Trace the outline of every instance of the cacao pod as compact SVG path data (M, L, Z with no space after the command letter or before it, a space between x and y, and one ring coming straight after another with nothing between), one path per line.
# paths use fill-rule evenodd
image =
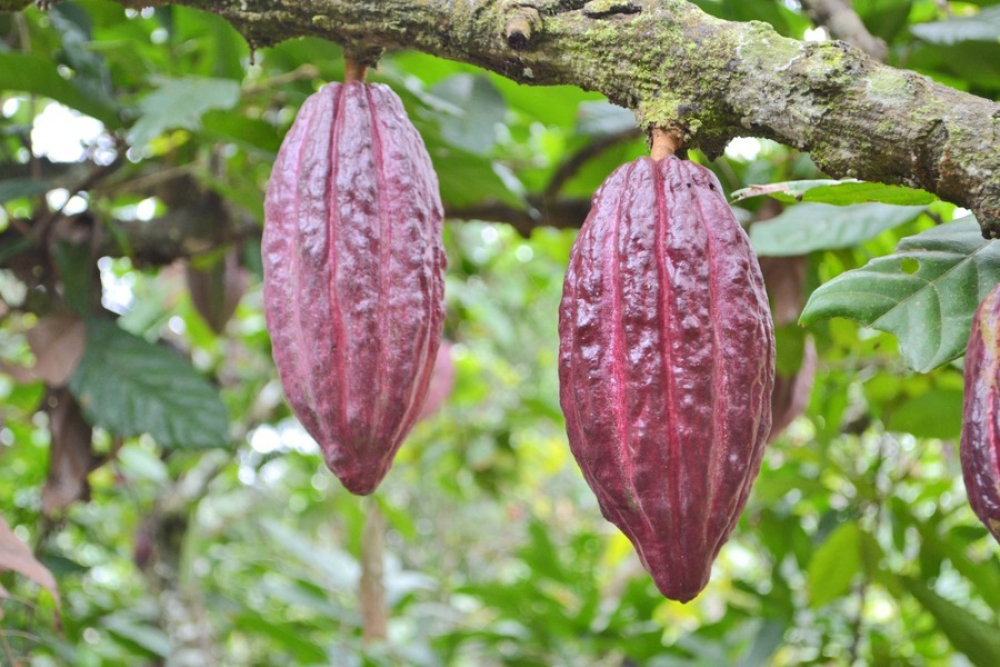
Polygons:
M991 291L980 305L974 317L966 353L963 416L960 455L965 485L971 507L996 540L1000 543L1000 386L1000 291L1000 284Z
M288 401L299 420L320 445L327 465L351 493L371 494L386 474L397 450L412 427L424 401L439 346L444 313L443 293L446 259L441 239L443 214L437 179L421 138L408 119L399 99L387 86L357 82L329 84L306 100L280 149L267 190L263 244L265 314L275 360Z
M788 376L776 370L771 400L772 426L767 442L772 442L798 417L803 413L808 405L813 385L817 363L817 354L813 336L806 336L801 363L798 370Z
M759 262L765 285L770 301L773 320L776 326L793 325L798 319L805 301L806 293L806 274L808 266L808 255L788 257L761 257ZM773 442L807 407L814 380L817 362L815 343L811 336L805 336L799 368L793 372L783 372L779 366L776 370L771 400L772 424L768 442Z
M247 279L246 273L240 265L238 247L230 247L221 258L216 258L207 266L195 261L187 261L186 279L192 303L199 314L214 333L221 334L228 322L234 314L245 290Z
M712 563L737 522L759 469L771 420L770 405L774 368L773 326L760 270L746 235L734 217L713 174L701 166L672 157L657 161L643 157L614 171L595 194L590 213L572 249L560 310L560 397L572 451L605 516L626 534L663 595L686 603L707 585Z
M452 344L446 340L442 340L434 366L425 400L417 417L417 421L424 420L438 412L451 394L455 379L455 365L451 355Z

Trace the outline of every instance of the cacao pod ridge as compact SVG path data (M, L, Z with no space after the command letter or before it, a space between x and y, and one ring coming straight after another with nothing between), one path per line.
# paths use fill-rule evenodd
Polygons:
M280 148L267 191L263 245L265 315L273 346L273 354L288 401L299 420L321 447L327 465L353 494L370 494L385 476L399 447L414 424L428 387L443 328L445 255L441 240L443 213L436 176L420 136L409 121L398 97L387 86L355 82L329 84L306 100Z
M663 595L682 602L692 599L706 586L714 559L736 525L759 469L771 421L770 402L774 371L773 327L760 270L746 235L734 217L713 174L699 165L672 157L657 161L643 157L616 170L594 195L592 209L572 249L560 311L560 395L571 449L605 516L627 535Z

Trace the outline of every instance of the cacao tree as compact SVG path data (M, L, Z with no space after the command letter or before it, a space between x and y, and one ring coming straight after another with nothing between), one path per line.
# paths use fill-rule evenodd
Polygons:
M151 2L0 0L0 664L428 664L1000 664L996 303L1000 226L1000 13L995 3L928 0L384 0ZM325 109L307 131L318 91L358 90L365 66L368 89L386 91L366 122ZM346 469L334 440L360 427L379 434ZM351 237L339 248L313 244L309 223ZM635 164L668 171L677 188L649 187ZM334 301L365 317L308 319ZM676 476L663 442L703 475ZM421 144L421 167L395 168L384 156L413 155ZM681 369L661 383L650 358ZM641 204L673 191L665 206ZM287 272L299 282L264 283Z

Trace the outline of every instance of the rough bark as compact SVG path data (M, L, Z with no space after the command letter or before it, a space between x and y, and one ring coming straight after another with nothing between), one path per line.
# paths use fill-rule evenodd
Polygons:
M295 36L315 36L339 42L358 59L371 60L383 49L411 49L480 66L522 83L537 85L569 84L604 93L613 102L634 109L642 129L658 127L681 129L688 145L701 147L711 156L717 156L733 136L761 136L810 153L818 165L833 177L852 177L922 188L976 212L987 236L1000 237L1000 104L940 85L923 76L883 65L843 42L807 43L781 37L768 25L758 22L736 23L715 19L685 0L268 0L181 0L184 4L219 14L237 26L254 46L263 47ZM24 0L0 0L0 9L24 7Z

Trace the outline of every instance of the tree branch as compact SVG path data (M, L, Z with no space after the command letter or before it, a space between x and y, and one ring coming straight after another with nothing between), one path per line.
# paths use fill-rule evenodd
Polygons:
M801 0L802 7L810 18L816 25L826 27L833 37L843 40L865 52L873 58L879 61L885 61L888 54L888 48L885 42L871 34L853 8L850 0Z
M932 82L928 77L882 65L843 42L808 43L784 38L761 22L733 23L711 17L686 0L328 0L180 0L185 4L222 15L239 28L254 47L267 46L295 36L316 36L344 44L354 53L379 49L411 49L480 66L522 83L537 85L569 84L604 93L612 102L635 109L641 128L675 128L683 132L687 146L701 146L712 158L719 155L733 136L761 136L810 153L815 163L833 177L852 177L922 188L975 212L987 236L1000 237L1000 104ZM22 0L0 0L0 7L22 4Z

